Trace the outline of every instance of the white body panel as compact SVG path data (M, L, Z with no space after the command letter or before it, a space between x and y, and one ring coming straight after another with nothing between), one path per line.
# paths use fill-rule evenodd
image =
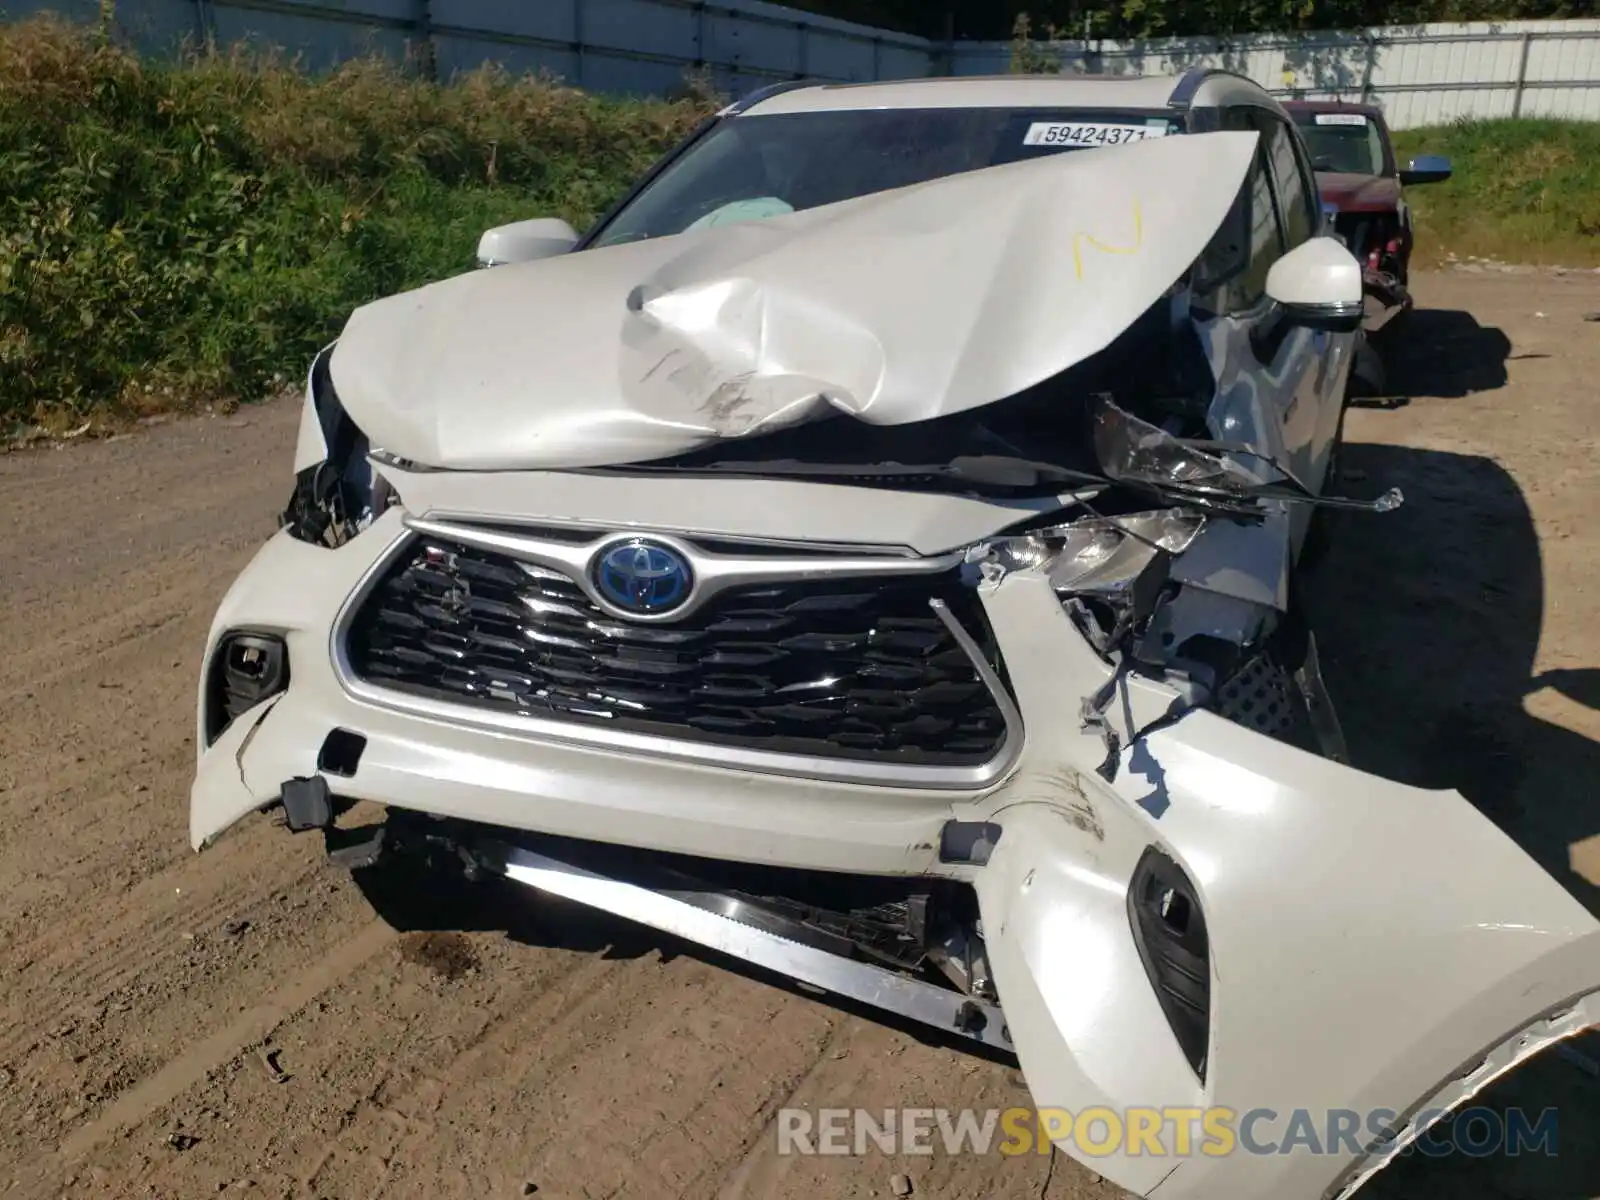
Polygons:
M956 413L1018 393L1101 350L1171 286L1205 245L1232 203L1257 142L1254 133L1216 133L1023 161L752 223L642 241L457 277L365 306L353 314L332 357L332 375L343 405L376 446L416 462L465 470L584 467L657 458L842 412L872 424L903 424Z
M964 79L955 87L947 77L873 84L827 84L783 92L763 100L747 109L753 115L891 108L964 107L1005 107L1094 108L1120 110L1164 110L1182 77L1175 75L1142 76L1131 75L1078 78L1072 76L1004 75Z
M369 741L357 776L335 781L339 794L490 824L738 861L884 874L950 874L976 885L1006 1015L1037 1103L1080 1110L1091 1105L1390 1108L1400 1113L1443 1088L1455 1096L1491 1047L1600 986L1600 924L1457 794L1409 789L1318 759L1200 711L1126 746L1114 785L1094 774L1104 747L1079 721L1080 702L1110 671L1075 634L1041 575L1019 571L983 593L1028 731L1019 759L1000 784L971 794L837 784L736 771L700 764L574 747L429 719L353 698L335 675L327 652L337 612L401 529L397 510L340 551L317 549L280 534L263 549L223 602L211 636L239 626L282 633L295 666L288 693L247 713L199 757L190 835L198 848L277 795L283 779L315 774L318 745L331 727L358 729ZM1201 893L1214 949L1212 1050L1205 1084L1190 1070L1160 1013L1129 936L1125 893L1134 861L1148 844L1160 845L1186 866ZM1221 1159L1092 1158L1093 1169L1140 1193L1211 1200L1312 1200L1358 1167L1353 1157L1237 1154ZM995 820L1006 832L986 867L939 863L939 830L947 820ZM1151 682L1127 698L1134 727L1160 714L1172 695ZM1588 1022L1587 1008L1535 1035L1544 1038Z
M524 708L404 693L350 671L344 623L415 530L497 551L522 538L511 568L477 562L478 575L568 579L600 612L562 611L617 639L616 620L674 621L674 610L620 612L595 599L602 547L650 534L681 558L689 601L730 561L767 581L825 579L841 548L900 578L1019 525L1077 521L1081 495L1006 499L797 480L592 471L829 416L840 428L920 422L1002 400L1097 353L1169 292L1221 224L1257 149L1254 133L1173 137L1000 167L805 212L476 273L367 306L353 317L330 362L339 402L309 395L294 462L305 492L347 421L392 456L368 459L400 497L361 530L335 549L280 533L264 546L223 599L206 644L189 833L197 850L319 768L319 748L334 728L366 738L358 767L326 782L339 796L504 828L774 867L952 879L972 886L1008 1032L1039 1106L1393 1110L1405 1141L1422 1104L1454 1105L1527 1053L1600 1018L1600 922L1454 792L1423 792L1337 765L1198 708L1189 668L1116 673L1053 588L1051 538L1016 539L935 565L976 589L999 666L963 646L1005 721L994 758L966 775L872 759L870 768L572 721L542 692ZM1281 304L1192 321L1215 389L1187 418L1251 463L1276 462L1311 494L1321 491L1341 409L1352 338L1285 322ZM1208 520L1187 548L1167 546L1176 601L1141 614L1152 632L1219 638L1254 654L1289 602L1290 572L1310 508L1287 487L1244 515ZM1382 1159L1338 1144L1325 1154L1089 1157L1094 1171L1157 1200L1328 1200L1348 1194ZM1129 913L1130 880L1150 847L1188 872L1209 934L1205 1066L1191 1066L1144 965ZM1166 105L1171 81L1016 80L797 90L759 103L761 114L883 105L1079 104L1132 109ZM237 714L208 746L211 664L232 631L282 638L290 665L286 690ZM1279 299L1338 304L1344 261L1317 246L1325 272L1280 273ZM941 860L940 839L949 821L997 823L1001 837L988 862ZM1172 468L1175 437L1124 411L1129 446ZM477 597L470 573L440 588L461 613L481 598L520 618L548 599ZM1209 103L1273 104L1244 80L1202 81ZM1159 561L1154 547L1114 537L1106 561ZM1072 601L1096 560L1069 559L1057 583ZM1177 484L1151 489L1175 511L1197 502ZM433 548L424 567L434 581L454 552ZM609 684L578 684L585 710ZM730 554L695 539L749 543Z

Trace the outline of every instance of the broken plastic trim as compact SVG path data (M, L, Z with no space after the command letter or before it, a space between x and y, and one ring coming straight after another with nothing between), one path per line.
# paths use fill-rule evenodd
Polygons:
M1600 992L1588 992L1556 1006L1492 1046L1459 1073L1443 1081L1432 1094L1414 1103L1402 1118L1365 1146L1365 1156L1352 1165L1341 1179L1323 1193L1325 1200L1351 1200L1374 1175L1405 1153L1427 1131L1450 1117L1487 1087L1534 1056L1600 1025Z
M329 367L332 351L332 346L320 352L311 369L309 401L321 425L327 458L297 473L290 499L280 518L280 525L300 541L332 547L343 545L383 513L397 499L390 483L372 466L366 437L345 412L333 384Z
M205 743L208 747L239 717L262 701L286 691L289 680L288 651L283 639L276 634L233 629L220 638L207 666L204 707Z
M1105 715L1133 660L1123 647L1132 632L1151 616L1166 587L1174 558L1185 551L1206 526L1203 513L1177 508L1111 517L1092 516L1072 523L981 543L968 550L966 562L976 565L983 582L997 584L1014 571L1041 571L1076 625L1097 652L1114 661L1117 669L1098 690L1083 699L1080 711L1081 728L1099 732L1107 752L1098 772L1109 781L1116 775L1122 739ZM1092 633L1095 622L1084 601L1093 600L1110 613L1110 629Z

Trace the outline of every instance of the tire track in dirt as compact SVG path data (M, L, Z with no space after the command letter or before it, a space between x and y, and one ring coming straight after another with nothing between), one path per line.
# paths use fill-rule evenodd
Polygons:
M339 945L286 986L223 1027L167 1061L161 1069L125 1092L93 1121L74 1130L61 1144L57 1154L69 1164L115 1133L150 1116L202 1080L208 1072L269 1035L282 1022L394 941L396 932L382 921L373 920L354 936Z
M118 914L106 925L92 914L67 924L70 943L43 941L33 944L40 957L14 976L0 1018L0 1059L30 1037L29 1028L64 976L73 980L73 1002L68 1014L86 1021L144 974L159 979L177 976L176 961L191 952L200 930L223 923L215 913L257 914L269 900L297 893L326 870L318 860L302 861L295 872L278 862L264 872L256 860L278 831L266 829L231 855L218 855L197 873L185 851L185 857L132 889L127 894L132 911Z
M269 531L286 487L285 461L296 410L283 404L257 409L245 420L185 422L125 441L0 457L0 498L15 517L0 533L0 552L13 569L0 575L7 620L0 632L0 692L13 716L0 729L0 920L5 985L0 1007L0 1163L33 1160L60 1135L94 1138L104 1123L138 1122L160 1095L189 1087L209 1056L249 1027L257 997L326 987L320 972L296 973L347 936L360 901L306 903L291 896L324 870L319 856L285 848L270 828L248 826L205 857L189 853L186 834L196 657L211 614L227 581ZM208 946L206 929L241 911L253 911L256 934L241 946ZM258 913L274 899L310 920L300 929Z

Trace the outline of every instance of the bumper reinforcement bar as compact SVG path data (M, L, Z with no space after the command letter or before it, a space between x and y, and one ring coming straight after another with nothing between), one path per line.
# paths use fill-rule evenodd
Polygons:
M528 849L495 842L476 844L473 855L487 871L548 894L554 895L652 928L783 975L818 990L877 1008L1007 1053L1015 1052L1001 1010L997 1005L873 965L800 944L649 889L606 877Z

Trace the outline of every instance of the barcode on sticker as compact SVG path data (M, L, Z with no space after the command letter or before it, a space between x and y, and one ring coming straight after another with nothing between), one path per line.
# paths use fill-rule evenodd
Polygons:
M1093 146L1114 145L1165 136L1166 125L1137 125L1073 122L1035 122L1029 126L1023 144L1030 146Z
M1364 115L1356 113L1316 113L1315 120L1316 125L1333 126L1363 126L1367 123L1367 119Z

